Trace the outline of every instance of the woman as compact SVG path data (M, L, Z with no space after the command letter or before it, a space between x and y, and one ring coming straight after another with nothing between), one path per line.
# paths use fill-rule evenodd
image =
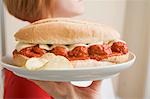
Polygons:
M41 81L27 80L27 79L19 77L15 75L11 72L7 70L5 70L5 79L4 83L5 87L4 96L5 99L14 99L18 98L33 99L59 99L100 99L96 96L100 95L98 93L99 85L100 87L100 82L98 81L94 81L89 87L85 88L74 86L68 82L59 82ZM42 19L46 18L63 17L71 17L79 15L84 11L83 0L4 0L9 13L18 18L25 21L33 22Z

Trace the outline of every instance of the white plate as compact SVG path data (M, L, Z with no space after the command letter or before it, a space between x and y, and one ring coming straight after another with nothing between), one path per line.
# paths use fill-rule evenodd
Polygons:
M49 81L86 81L101 80L107 78L109 78L117 74L133 65L134 62L136 57L133 53L130 53L128 61L124 63L112 65L106 66L95 67L87 68L80 68L71 69L59 70L53 70L35 71L31 71L27 70L24 68L17 67L13 66L12 58L10 57L3 57L1 62L0 62L3 67L9 69L7 70L13 71L16 75L27 78L28 79L40 80Z

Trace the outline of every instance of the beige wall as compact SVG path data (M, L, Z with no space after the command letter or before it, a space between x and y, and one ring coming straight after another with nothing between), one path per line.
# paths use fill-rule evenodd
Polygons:
M149 50L148 57L149 55L148 60L148 64L147 75L146 84L145 95L145 99L149 99L150 97L150 11L149 13L150 9L150 0L148 0L148 6L147 15L148 27L149 31L148 29L148 43L149 41L148 45L149 49L148 47Z
M2 71L1 73L2 67L0 65L0 99L2 96L2 90L3 88L1 82L2 84L2 78L1 80L2 75ZM0 60L1 58L1 51L2 53L1 48L1 40L0 43ZM1 37L1 24L0 25L0 39ZM0 15L1 17L1 13ZM0 22L1 23L1 19Z
M2 81L3 83L2 76L2 71L1 73L2 67L0 65L0 99L2 99L3 95L3 86ZM0 40L1 38L2 37L1 33L2 35L1 29L2 31L1 26L2 28L1 19L1 15L2 17L1 12L2 8L1 7L1 0L0 2ZM1 41L1 40L0 41L0 60L1 58L2 52L2 48L1 45L2 47Z
M125 38L129 45L130 50L131 50L135 53L137 57L135 65L131 68L121 73L119 81L119 88L118 92L121 99L144 99L145 84L147 68L148 47L148 27L147 22L148 24L147 15L147 11L149 11L147 8L147 4L146 0L127 0L127 7L126 14L125 25L124 32L125 30L124 38Z
M105 24L112 27L116 29L121 33L123 33L124 15L125 16L126 0L84 0L86 1L85 4L86 5L85 12L81 18L85 19L89 19L94 20L97 22L104 24Z
M1 12L1 8L0 9L0 39L1 37L1 15L2 17ZM0 6L1 6L1 2L0 1ZM0 45L1 47L1 42ZM0 47L0 49L1 49L1 48Z

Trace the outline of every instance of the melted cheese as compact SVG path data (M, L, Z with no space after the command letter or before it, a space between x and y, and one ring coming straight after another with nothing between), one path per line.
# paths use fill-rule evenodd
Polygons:
M48 63L48 60L43 58L31 58L29 59L28 59L25 65L25 67L29 70L37 70L41 68L47 63Z
M63 47L67 49L67 51L73 50L75 47L79 46L83 46L88 47L92 45L101 44L101 45L104 44L108 44L108 42L110 46L111 45L115 42L121 41L119 42L127 43L125 41L119 40L111 40L113 41L101 42L93 43L88 45L84 44L74 44L67 46L60 44L62 45L58 44L60 45L56 44L52 45L51 47L46 44L39 44L39 47L46 50L51 50L56 47L59 46L59 47ZM22 43L18 43L16 46L17 51L19 51L23 49L29 47L34 46L37 44L32 44Z
M39 48L47 50L50 50L50 47L48 45L44 44L41 44L40 43Z
M52 45L50 48L50 50L51 50L56 47L58 46L59 47L63 47L67 49L68 50L67 46L58 44L54 44L56 45Z
M78 46L83 46L88 47L88 45L84 44L75 44L68 46L69 51L70 50L74 50L73 49Z
M36 44L23 43L19 43L16 45L16 49L18 52L23 49L29 47L35 46ZM46 50L50 50L50 47L48 45L44 44L40 44L39 47Z
M103 45L103 41L95 43L88 44L90 45L88 46L95 45L99 45L97 44Z
M114 45L112 44L116 42L121 42L126 44L126 42L122 40L116 39L117 40L113 40L104 42L105 44L109 44L110 46Z
M122 42L126 44L126 42L122 40L117 39L113 41L116 42Z
M16 49L18 52L23 49L28 47L35 46L35 44L31 44L23 43L19 43L16 45Z
M53 70L53 69L57 70L62 69L66 69L73 68L73 66L70 61L66 58L62 56L56 56L52 55L49 59L47 64L46 64L40 69L43 70Z

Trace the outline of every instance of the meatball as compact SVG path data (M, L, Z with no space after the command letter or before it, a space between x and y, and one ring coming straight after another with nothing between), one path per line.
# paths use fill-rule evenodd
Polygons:
M39 45L35 45L37 46L32 47L33 52L41 55L45 54L47 52L43 49L39 48Z
M111 50L114 52L123 53L124 54L128 53L128 48L127 44L126 44L122 42L114 42L112 46L111 45Z
M66 48L57 46L55 47L51 50L50 51L50 52L56 54L54 55L58 55L62 56L67 57L67 52Z
M88 59L89 58L88 55L89 57L88 52L88 48L85 46L79 46L75 47L71 52L70 50L68 53L69 58L76 58L80 60L83 59L81 60L85 59Z
M89 47L88 50L89 55L108 55L112 53L111 48L107 45L93 45Z
M99 61L105 58L106 58L111 54L112 54L111 48L107 45L93 45L88 48L88 52L90 56L91 59L95 59L95 60Z
M30 58L35 57L39 57L43 55L44 54L40 54L33 52L33 51L32 47L30 47L22 49L19 53L22 55L26 56Z

